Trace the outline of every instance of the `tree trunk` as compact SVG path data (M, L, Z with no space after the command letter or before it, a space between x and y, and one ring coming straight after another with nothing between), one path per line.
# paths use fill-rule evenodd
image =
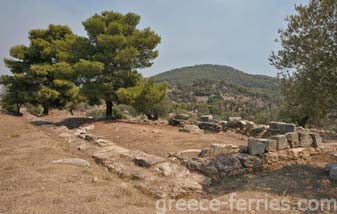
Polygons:
M299 122L299 126L303 126L301 127L305 128L306 124L309 119L309 118L310 117L306 116L302 118L301 118Z
M48 105L44 105L43 108L42 116L43 115L48 115L49 113L49 106Z
M146 114L146 115L149 120L155 121L159 119L159 115L157 114Z
M106 119L111 119L112 117L112 109L113 105L112 101L108 101L110 100L106 101Z
M17 103L16 106L17 112L15 113L19 116L20 116L24 115L20 112L21 106L21 104Z

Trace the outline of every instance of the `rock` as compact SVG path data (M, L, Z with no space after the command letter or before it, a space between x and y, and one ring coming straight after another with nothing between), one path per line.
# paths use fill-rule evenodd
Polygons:
M271 131L277 133L284 134L290 132L295 132L296 127L295 124L291 123L275 122L270 122L269 125Z
M262 143L266 145L266 152L273 152L277 151L277 141L273 139L256 139L258 143L259 142Z
M179 114L176 118L176 119L187 120L191 117L187 114Z
M168 121L169 125L175 126L179 126L182 122L183 121L185 120L183 120L174 118L170 118Z
M94 177L93 178L92 182L95 183L99 182L98 176L97 178L96 176Z
M239 148L239 152L242 153L248 153L248 146L246 145L240 145Z
M202 115L200 118L201 121L204 122L209 122L213 121L213 115Z
M337 168L333 168L329 170L329 178L332 180L337 180Z
M281 150L288 149L290 148L290 144L289 146L287 139L285 135L277 135L273 136L270 138L277 141L277 150Z
M179 129L179 131L184 132L188 132L194 134L199 134L203 132L197 125L185 125L183 128Z
M134 159L134 163L139 166L143 167L148 168L158 163L164 162L165 160L164 158L154 155L150 155L145 153L135 157Z
M221 174L221 177L227 176L231 176L240 174L242 171L242 166L240 161L237 156L231 155L227 155L229 156L221 156L217 158L213 159L215 166Z
M84 136L84 140L88 141L89 142L93 142L99 139L98 138L96 135L89 134L85 134Z
M259 142L254 138L250 137L248 140L248 153L252 155L260 155L264 154L266 149L266 145L263 143Z
M239 159L243 167L248 168L253 168L257 169L262 167L263 163L263 161L262 159L257 157L258 156L253 156L248 154L244 154L242 153L238 155L238 159Z
M251 135L256 136L266 131L266 126L264 125L258 125L254 127L250 132Z
M112 141L105 139L99 139L94 142L94 143L101 147L115 145Z
M228 121L221 120L220 122L219 120L219 123L223 128L227 126L228 122Z
M60 133L59 136L60 137L64 138L68 138L74 136L72 134L67 132L62 132L64 133Z
M86 132L91 130L95 129L95 126L92 124L87 126L81 127L80 128L80 129Z
M325 171L329 171L334 168L337 168L337 163L330 163L325 166Z
M223 155L227 155L232 154L239 153L240 150L238 146L237 145L227 144L212 144L210 147L202 150L199 156L202 157L213 157Z
M204 130L208 130L216 132L218 132L222 131L222 126L220 124L213 122L199 122L198 125L199 128Z
M322 140L321 136L317 133L309 133L310 136L312 140L312 146L316 148L318 147L322 144Z
M311 146L313 142L311 136L305 131L301 133L300 131L299 136L300 145L301 147L306 148L311 147Z
M67 159L63 159L55 160L50 163L55 164L64 164L69 165L82 166L89 167L90 165L91 164L87 161L82 159L76 158L71 158Z
M300 147L300 145L299 136L297 132L288 132L290 133L286 133L286 137L289 144L291 148L296 148Z
M162 173L163 176L169 176L175 174L177 171L177 165L175 164L173 164L169 162L164 162L162 163L161 163L156 166L156 170Z
M195 158L198 158L201 152L201 150L197 149L189 149L191 150L187 150L181 151L173 155L179 159L183 160Z
M242 117L229 117L229 122L232 122L242 120Z

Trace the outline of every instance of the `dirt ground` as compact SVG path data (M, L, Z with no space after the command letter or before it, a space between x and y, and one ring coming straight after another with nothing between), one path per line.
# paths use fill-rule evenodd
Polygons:
M62 139L57 137L47 126L35 125L29 122L23 117L15 117L0 113L0 213L131 213L142 213L146 214L155 213L155 205L156 199L135 188L132 181L117 177L95 163L93 159L74 149ZM199 199L217 199L224 203L234 193L236 200L263 199L267 200L278 199L288 199L293 207L301 199L336 199L337 193L337 183L330 181L323 169L325 164L332 161L329 157L323 156L307 165L292 166L271 172L261 172L238 177L229 178L205 190L203 194L188 197ZM241 144L235 136L226 136L209 134L201 135L193 135L185 133L179 133L174 127L139 125L124 123L101 122L95 122L97 134L105 135L118 143L126 147L139 149L163 155L168 152L186 149L191 145L195 148L200 148L215 141ZM335 210L330 212L316 211L312 212L299 210L285 211L273 211L256 208L253 203L252 211L240 210L229 211L229 205L225 204L218 212L181 212L174 211L165 213L281 213L337 213ZM80 117L80 113L74 116L57 111L45 118L57 124L76 126L91 121ZM52 165L51 161L64 158L76 158L81 158L89 161L91 165L87 168L64 165Z

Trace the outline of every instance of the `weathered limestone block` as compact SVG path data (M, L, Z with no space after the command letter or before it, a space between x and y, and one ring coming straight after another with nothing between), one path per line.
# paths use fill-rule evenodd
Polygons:
M94 143L101 147L109 146L114 145L115 145L112 141L105 139L99 139L94 142Z
M257 157L257 156L250 155L248 154L241 153L238 155L237 156L241 163L243 167L248 168L259 169L261 168L263 164L263 160L262 159Z
M213 115L202 115L200 118L201 121L204 122L209 122L213 121Z
M277 135L273 136L270 138L277 141L277 150L281 150L288 149L290 148L290 144L289 146L287 139L285 135Z
M254 127L250 132L251 135L254 136L258 136L263 134L266 130L266 126L264 125L258 125Z
M262 143L257 141L257 139L250 137L248 140L248 153L252 155L261 155L265 153L266 148L266 144Z
M289 144L291 148L296 148L300 147L300 145L299 136L297 132L288 132L290 133L286 133L286 137Z
M296 127L295 124L290 123L278 122L270 122L269 125L271 131L277 133L284 134L290 132L295 132Z
M239 153L240 150L238 146L237 145L227 144L212 144L210 147L210 148L203 149L200 154L200 157L213 157L223 155L227 155L232 154Z
M312 146L313 141L310 135L306 132L300 132L299 134L300 146L304 148L307 148Z
M188 132L194 134L198 134L203 133L203 129L202 131L197 125L185 125L183 128L179 129L179 131L184 132Z
M82 166L89 167L90 165L91 164L87 161L82 159L76 158L70 158L66 159L63 159L55 160L50 163L55 164L63 164L67 165Z
M317 133L309 133L309 134L312 139L312 146L316 148L320 146L322 144L322 140L321 136Z
M196 158L198 158L200 156L201 150L197 149L191 149L189 150L180 151L180 152L174 154L173 156L177 157L178 159L185 160Z
M230 122L242 120L242 117L229 117L229 120Z
M256 139L257 141L266 145L266 152L273 152L277 151L277 141L273 139Z

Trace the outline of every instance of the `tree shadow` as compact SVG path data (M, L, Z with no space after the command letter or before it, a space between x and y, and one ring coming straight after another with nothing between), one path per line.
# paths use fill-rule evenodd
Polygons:
M65 126L70 129L75 129L86 124L90 124L96 122L102 121L104 119L97 119L81 117L73 117L71 118L67 118L63 120L58 122L42 121L36 121L30 122L34 125L39 126L51 125L58 126Z
M282 196L292 196L307 199L327 199L336 198L337 192L337 181L330 181L328 177L328 173L319 167L306 164L302 165L293 165L277 170L265 172L258 172L251 174L234 177L230 177L221 181L218 183L213 185L206 189L206 193L216 197L226 194L236 192L257 191L276 194Z

